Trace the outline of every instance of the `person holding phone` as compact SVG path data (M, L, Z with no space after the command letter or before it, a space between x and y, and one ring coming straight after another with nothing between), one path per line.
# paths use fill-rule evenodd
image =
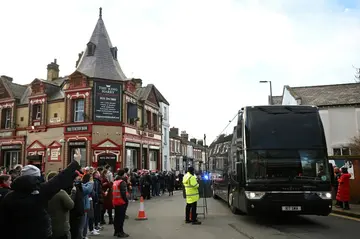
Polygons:
M79 148L75 152L74 159L66 168L47 182L41 182L41 172L36 166L28 165L21 169L21 175L13 182L11 187L12 191L5 196L0 205L0 228L7 228L3 232L2 238L24 239L22 238L51 238L52 236L51 220L47 210L48 202L61 190L65 190L72 186L76 175L76 171L80 169L81 154Z

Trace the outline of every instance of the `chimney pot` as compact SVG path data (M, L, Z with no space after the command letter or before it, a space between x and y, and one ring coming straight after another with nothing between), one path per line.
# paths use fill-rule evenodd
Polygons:
M142 86L142 79L138 78L133 78L132 80L135 84L136 89L143 87Z
M47 65L47 80L50 81L54 80L55 79L59 78L59 64L58 66L57 61L55 58L53 63L52 61L51 63Z

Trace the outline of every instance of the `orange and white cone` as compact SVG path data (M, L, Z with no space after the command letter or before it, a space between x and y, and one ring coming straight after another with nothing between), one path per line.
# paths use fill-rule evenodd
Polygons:
M144 205L144 199L141 195L140 202L140 207L138 212L138 216L137 216L136 220L147 220L148 218L146 217Z

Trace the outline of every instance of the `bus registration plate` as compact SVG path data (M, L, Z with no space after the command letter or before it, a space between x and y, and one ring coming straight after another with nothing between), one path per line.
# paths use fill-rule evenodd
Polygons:
M301 211L301 206L282 206L282 211Z

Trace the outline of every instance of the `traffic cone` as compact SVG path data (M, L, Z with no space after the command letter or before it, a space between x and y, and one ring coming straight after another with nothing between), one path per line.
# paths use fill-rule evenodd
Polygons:
M148 218L146 216L144 206L144 199L141 195L140 202L140 207L138 212L138 216L137 216L136 220L147 220Z

